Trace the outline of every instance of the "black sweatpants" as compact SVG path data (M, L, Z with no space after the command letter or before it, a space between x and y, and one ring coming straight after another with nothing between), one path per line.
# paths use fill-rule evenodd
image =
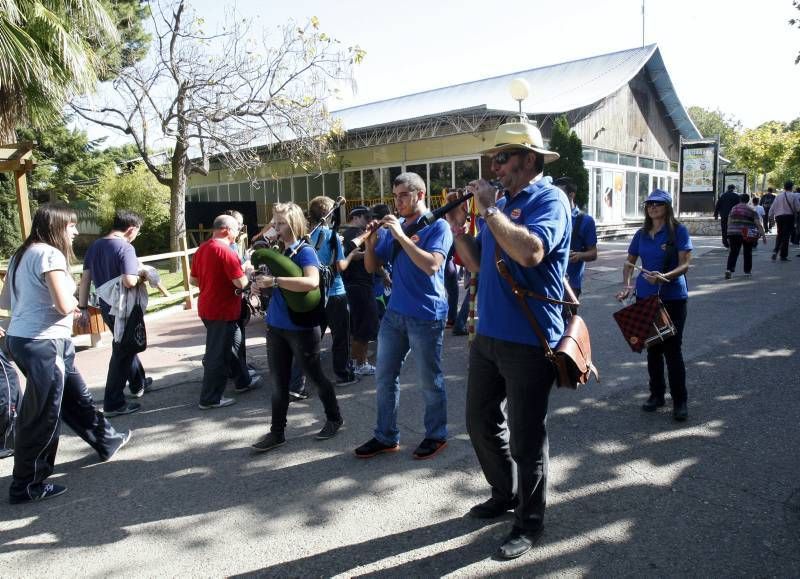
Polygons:
M123 348L116 342L112 341L112 349L111 358L109 362L103 405L105 411L109 412L118 410L126 406L124 390L127 383L131 393L139 392L144 386L146 377L144 369L137 354ZM113 336L115 321L115 317L106 312L105 308L101 308L102 316L106 324L110 329Z
M96 451L101 459L107 459L120 444L125 435L115 431L103 414L95 408L93 400L81 375L74 366L75 351L71 339L36 339L7 336L8 348L13 359L28 382L19 409L16 430L14 465L10 494L11 499L29 499L41 494L44 482L53 472L59 440L61 420Z
M337 377L344 379L352 378L352 371L349 367L350 359L350 310L347 294L329 296L325 309L325 318L321 327L321 337L325 332L326 328L331 328L332 344L331 348L333 369Z
M788 256L789 243L794 231L794 214L776 215L775 220L777 228L777 234L773 254L780 254L780 258L786 260Z
M666 389L664 369L665 362L669 381L669 387L673 403L678 403L686 401L688 396L686 385L686 370L682 352L682 336L687 314L687 300L663 300L664 306L671 318L676 329L676 334L660 344L652 346L647 350L647 364L649 376L649 388L652 395L663 399Z
M744 241L742 235L729 235L728 240L730 245L727 263L727 271L735 272L740 250L743 250L743 271L747 274L751 273L752 267L752 254L753 248L758 244L758 239L754 242L750 241Z
M0 449L14 449L14 440L15 424L19 405L20 393L20 386L17 374L0 345Z
M202 388L200 398L200 405L211 405L219 403L225 389L230 369L239 367L239 351L243 346L242 337L237 320L230 321L218 320L202 320L206 328L206 347L202 363L204 368ZM251 382L246 369L243 374L239 372L235 377L236 386L245 386Z

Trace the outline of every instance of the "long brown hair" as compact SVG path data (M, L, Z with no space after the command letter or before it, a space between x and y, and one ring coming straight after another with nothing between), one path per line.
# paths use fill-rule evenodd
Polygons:
M68 267L74 258L71 239L67 231L68 224L77 223L77 214L65 204L57 202L41 205L34 215L31 227L31 232L20 247L16 251L10 261L8 275L11 280L11 290L16 296L15 279L15 274L12 278L12 267L15 272L24 254L33 243L43 243L51 246L60 251L65 257ZM67 275L71 275L68 270Z
M673 208L670 203L665 203L666 213L665 220L669 229L674 233L679 225L679 221L675 217ZM653 226L653 222L645 206L645 217L643 227L644 231L649 233Z

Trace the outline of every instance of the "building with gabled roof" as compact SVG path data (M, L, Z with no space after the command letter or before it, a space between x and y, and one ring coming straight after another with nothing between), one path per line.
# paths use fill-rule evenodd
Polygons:
M655 186L676 193L678 189L677 167L681 139L702 138L677 96L657 46L651 45L449 86L334 111L346 131L336 145L337 165L320 174L299 174L287 163L269 163L255 182L224 169L212 171L207 177L192 177L186 199L193 201L255 201L259 208L259 221L265 223L272 203L291 200L302 205L315 195L344 196L351 204L391 203L391 181L401 171L415 171L425 178L434 203L441 189L462 186L476 177L491 176L488 160L479 153L491 145L496 126L520 115L508 89L512 79L523 78L531 87L531 95L521 103L522 111L540 127L547 142L555 118L563 113L584 144L584 160L590 175L588 211L601 223L613 224L642 219L642 201Z

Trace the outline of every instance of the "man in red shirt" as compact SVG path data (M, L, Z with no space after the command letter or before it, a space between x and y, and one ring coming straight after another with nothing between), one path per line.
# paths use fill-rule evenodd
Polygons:
M229 247L238 234L238 224L234 216L220 215L213 222L213 237L201 245L193 257L190 282L199 287L198 313L207 331L206 348L203 360L204 372L199 408L205 410L229 406L235 403L234 399L223 397L231 359L238 357L238 349L245 346L237 323L241 310L241 297L236 293L236 289L244 289L249 283L237 255ZM236 392L244 392L254 388L249 375L236 376Z

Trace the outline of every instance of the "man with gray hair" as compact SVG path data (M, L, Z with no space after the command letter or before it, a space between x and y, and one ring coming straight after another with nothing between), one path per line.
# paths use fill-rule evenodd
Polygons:
M234 216L220 215L214 219L212 238L200 245L192 261L190 282L200 288L198 303L198 314L207 330L206 347L203 359L204 373L199 408L205 410L232 405L236 400L222 397L228 377L228 370L238 355L239 348L243 347L241 334L237 323L241 313L241 297L236 293L236 289L244 289L249 283L238 257L230 248L238 233L238 224ZM245 392L251 389L251 380L249 374L240 372L234 379L236 384L235 392Z
M412 234L411 229L428 211L425 204L426 186L421 177L414 173L402 173L393 180L393 193L396 212L403 220L391 214L370 223L368 229L382 226L389 231L378 240L378 235L367 236L364 262L367 272L374 273L383 264L391 264L393 273L392 296L379 328L376 369L377 421L373 438L354 451L359 458L369 458L381 453L398 451L400 437L397 422L399 399L399 376L403 363L411 350L416 359L417 383L425 396L425 437L413 453L414 459L430 459L447 445L447 401L441 362L443 335L448 308L443 266L453 241L452 233L445 220L437 220Z

